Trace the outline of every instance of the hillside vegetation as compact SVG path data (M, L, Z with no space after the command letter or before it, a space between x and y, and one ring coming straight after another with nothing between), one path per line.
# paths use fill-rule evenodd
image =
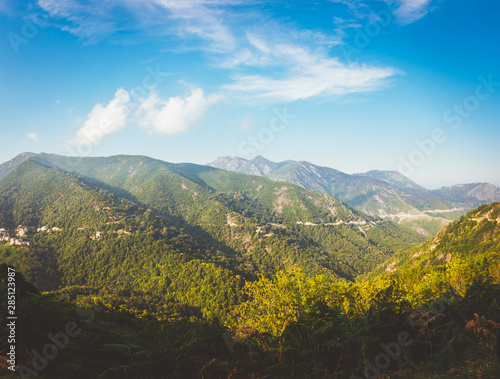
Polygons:
M69 168L66 157L39 155L25 160L0 180L0 230L0 290L7 294L7 264L17 270L18 358L24 370L41 378L202 378L306 378L375 378L382 374L392 378L448 378L496 377L500 374L494 350L500 324L500 225L500 203L481 206L450 224L429 241L393 223L362 214L329 195L316 193L287 183L190 164L172 164L143 157L88 158ZM82 329L42 370L33 359L33 348L40 353L51 340L47 335L62 332L70 321ZM5 322L0 329L3 344L9 331ZM7 371L7 357L0 359L0 370ZM7 310L7 299L2 296L2 314Z
M321 193L325 193L335 196L350 206L367 214L391 220L416 231L427 237L433 236L451 220L455 220L477 206L500 200L500 188L487 183L475 183L458 185L437 190L428 190L396 171L373 170L365 173L347 174L333 168L319 166L305 161L293 161L273 162L259 156L249 160L237 157L221 157L207 165L240 173L263 176L273 180L288 182Z

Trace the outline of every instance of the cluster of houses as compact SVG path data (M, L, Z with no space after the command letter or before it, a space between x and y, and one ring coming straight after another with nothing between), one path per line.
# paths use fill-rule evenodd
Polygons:
M19 237L23 237L27 235L29 231L30 230L26 227L18 226L18 229L17 227L16 232Z
M0 228L0 242L7 242L11 245L15 245L22 246L22 245L29 246L30 243L21 239L23 237L27 236L29 232L30 228L19 225L16 230L16 234L18 238L14 237L10 237L8 230L5 228ZM47 226L43 226L37 229L37 232L44 232L49 233L63 230L57 227L49 228Z
M5 229L4 228L0 228L0 241L7 241L9 238L8 231Z
M18 246L25 245L29 247L30 243L19 238L11 237L9 235L8 230L4 228L0 228L0 241L5 242L9 242L10 245L20 245ZM17 230L17 235L20 237L26 236L28 232L28 228L24 228L20 225Z
M57 227L49 228L47 226L43 226L39 228L37 228L37 232L45 232L49 233L57 231L59 231L63 230Z
M21 237L24 237L28 235L30 228L21 226L16 229L16 234L18 238L11 238L7 229L3 228L0 228L0 242L8 242L12 245L25 245L29 247L30 243L21 239ZM56 227L50 228L46 226L41 227L36 229L39 234L41 232L48 233L60 231L63 229ZM102 236L102 232L97 231L95 236L89 237L94 240L99 240ZM130 234L130 233L122 230L117 233ZM77 230L82 230L85 228L80 228Z

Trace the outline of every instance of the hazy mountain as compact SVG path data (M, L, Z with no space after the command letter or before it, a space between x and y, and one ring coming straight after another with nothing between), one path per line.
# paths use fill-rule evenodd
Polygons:
M222 168L218 166L224 166L226 170L227 170L244 174L249 175L266 176L277 170L279 168L288 162L275 163L266 159L261 156L257 156L251 161L242 158L234 157L230 160L225 157L220 157L209 165L209 166L217 168Z
M428 190L412 181L397 171L381 171L376 170L356 175L366 176L383 181L396 188L424 196L436 198L451 202L459 206L469 209L475 208L484 204L500 201L500 188L488 183L479 183L461 184L449 187L443 187L437 190Z
M389 171L373 170L365 173L355 174L354 175L365 176L370 178L379 180L384 182L396 188L409 192L423 194L427 191L425 188L417 184L402 174L397 171Z
M384 171L376 170L363 173L350 175L332 168L322 167L303 161L288 161L276 163L259 156L250 160L234 157L220 157L209 166L242 173L249 172L275 180L289 182L314 191L333 195L352 207L370 215L391 219L412 228L422 234L428 236L433 235L450 221L464 214L469 210L479 205L494 201L500 201L500 189L494 186L485 184L474 184L444 188L434 191L428 190L396 171Z
M20 154L11 160L4 163L0 164L0 179L7 175L8 173L14 169L19 165L30 158L36 155L35 153L27 152Z
M461 184L450 187L446 187L436 190L430 191L434 196L442 198L455 203L466 208L474 208L483 204L500 201L500 188L488 183L473 183L471 184Z

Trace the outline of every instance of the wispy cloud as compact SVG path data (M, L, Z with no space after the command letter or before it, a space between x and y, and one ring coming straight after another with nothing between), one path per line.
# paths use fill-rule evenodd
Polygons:
M353 18L344 19L336 18L331 31L312 30L302 27L290 20L276 19L270 13L242 12L238 7L248 6L254 1L230 0L110 0L103 3L96 0L83 1L79 0L38 0L39 5L56 18L67 21L62 27L83 39L132 29L141 33L160 34L174 34L191 49L199 49L207 53L213 67L225 70L228 78L223 88L229 100L233 99L237 101L282 102L318 98L330 98L356 93L364 93L385 88L397 73L396 69L375 64L343 64L331 54L330 47L342 45L347 29L360 27L358 20L371 17L371 3L390 3L396 6L394 13L401 23L409 23L424 15L431 0L378 0L371 2L359 0L330 0L343 3L349 8ZM143 105L149 106L156 101L154 108L171 109L174 105L164 104L152 93ZM159 120L165 109L148 118L148 125L160 125ZM153 131L169 133L173 128L153 126L148 129ZM197 95L195 90L191 96Z
M97 104L87 116L86 120L80 129L77 131L76 136L73 140L68 141L69 145L85 144L92 145L98 145L104 137L122 130L126 125L128 121L130 96L128 91L121 88L116 91L113 99L107 105Z
M205 41L210 41L210 46L203 46L217 50L226 50L234 45L234 39L229 28L220 20L225 17L228 7L239 4L239 0L109 0L104 2L96 0L90 0L85 2L78 0L38 0L39 6L55 18L63 22L59 27L83 39L92 41L98 38L111 35L116 32L133 30L149 35L162 35L171 34L183 37L196 37Z
M428 8L432 0L398 0L398 7L394 10L394 14L399 20L401 24L409 24L413 22L418 20L423 17L427 14L429 10Z
M402 25L406 25L416 21L425 16L429 11L429 7L433 0L328 0L331 2L344 4L350 11L353 16L358 19L365 19L373 16L374 10L374 5L386 3L391 9L394 15ZM341 21L337 18L336 20Z
M223 21L229 11L226 7L239 4L241 1L217 0L185 0L175 1L167 0L153 0L158 6L168 11L171 19L179 23L169 30L174 32L181 37L190 36L195 36L201 39L210 41L213 49L219 51L226 51L234 48L236 40L227 24Z
M184 97L171 97L165 101L159 98L157 93L153 92L146 98L141 101L139 105L136 113L138 125L145 130L152 134L165 134L170 135L185 132L194 124L202 119L209 108L216 103L221 100L221 96L216 94L205 95L204 91L200 88L192 87L189 94Z
M281 73L273 76L263 74L249 75L238 74L233 76L233 82L224 86L225 90L233 93L248 96L257 101L276 102L284 102L321 97L335 97L353 93L362 93L377 90L385 87L389 83L389 79L399 72L392 68L364 66L352 64L348 65L340 63L338 59L329 57L325 52L320 50L312 53L307 47L282 44L275 45L254 36L249 36L250 42L259 50L259 54L253 54L249 51L245 61L240 62L241 64L251 61L253 66L279 66Z
M61 29L81 38L93 41L102 36L108 35L116 31L121 29L121 25L110 16L113 12L114 5L113 1L99 2L92 0L88 2L83 2L76 0L38 0L38 5L55 20L65 21L58 25Z

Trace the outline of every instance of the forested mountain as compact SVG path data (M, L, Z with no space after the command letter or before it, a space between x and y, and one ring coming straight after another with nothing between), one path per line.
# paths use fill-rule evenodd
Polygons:
M4 163L0 164L0 179L7 175L8 173L14 169L19 165L30 158L36 155L36 154L30 152L26 152L20 154L11 160Z
M388 375L392 378L443 378L498 377L499 371L493 349L500 326L500 203L484 205L446 226L437 236L423 243L419 235L386 220L360 213L328 194L315 192L292 184L191 164L173 164L141 156L77 159L39 153L6 165L8 172L0 181L0 263L0 289L7 293L8 265L16 269L18 323L17 348L20 375L47 378L175 378L194 377L233 378L262 377L285 378L323 377L354 378ZM61 333L70 322L81 328L43 368L35 359L56 336L64 342ZM379 180L398 181L401 187L416 187L397 176L382 174ZM8 370L7 356L0 356L0 375ZM5 343L9 328L5 322L0 329L1 340ZM0 312L7 312L7 298L2 296Z
M169 220L102 187L93 181L29 159L1 181L3 223L18 230L18 239L31 243L26 245L1 246L1 260L16 266L16 311L19 315L17 340L19 371L26 377L36 375L41 378L237 378L260 377L285 378L375 378L381 375L392 378L497 378L500 372L495 352L496 337L500 329L500 202L482 206L444 228L435 238L395 255L378 269L380 274L355 283L295 266L256 278L246 278L223 266L234 266L237 259L222 251L210 255L210 240L203 245L198 238L187 235ZM22 271L38 281L38 286L59 285L59 290L40 295L34 286L25 281ZM61 349L43 365L37 359L54 340ZM0 289L6 293L9 278L7 266L0 263ZM15 227L19 221L46 224L38 231ZM70 323L79 326L78 333L69 337L61 334ZM6 342L9 329L5 322L0 329L1 340ZM0 358L0 375L7 372L7 356ZM188 166L193 179L200 176L200 167ZM2 313L8 308L5 295L0 301ZM86 224L95 218L95 226Z
M492 275L496 275L496 265L498 265L500 254L499 244L500 240L500 202L483 205L446 226L433 238L424 243L397 254L370 274L372 277L384 270L392 272L399 270L407 271L424 269L431 270L441 267L453 266L458 261L479 261L490 266L492 270Z
M108 284L121 283L127 278L127 287L141 292L174 299L185 297L195 281L206 279L210 282L190 298L190 305L197 306L204 314L223 313L228 301L237 302L241 278L227 267L237 267L235 262L238 258L225 251L218 250L200 238L195 239L167 221L154 215L152 211L111 193L93 182L29 159L0 181L0 225L7 230L7 240L0 244L0 260L16 266L41 290L53 290L75 285L93 288L105 288Z
M390 219L411 228L428 237L435 234L451 220L458 218L469 210L482 204L500 201L500 189L490 184L479 183L447 187L437 190L428 190L410 180L399 172L374 170L366 173L349 175L331 168L318 166L308 162L285 161L276 163L259 156L251 160L235 157L220 157L208 165L212 167L243 173L262 176L275 180L289 182L314 191L333 195L352 207L370 215Z
M0 246L0 259L19 268L41 290L55 290L70 286L87 286L90 292L103 287L111 281L121 282L127 276L128 285L141 293L153 294L195 307L206 317L226 318L228 309L242 298L240 293L243 281L256 278L258 274L272 274L281 269L298 266L306 272L351 280L368 272L397 251L423 241L419 235L387 221L365 215L347 206L332 196L317 193L293 185L191 164L172 164L145 157L129 156L83 159L76 164L65 157L41 154L22 162L0 181L0 228L5 229ZM203 286L195 289L200 280Z

